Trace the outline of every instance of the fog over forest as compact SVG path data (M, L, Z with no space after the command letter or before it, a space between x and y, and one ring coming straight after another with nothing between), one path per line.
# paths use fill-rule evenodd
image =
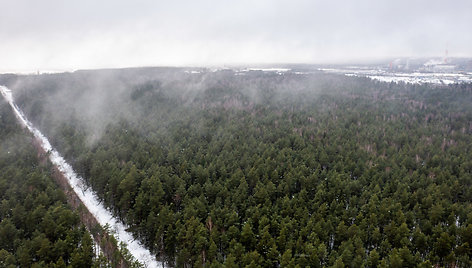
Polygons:
M180 267L191 265L286 267L296 266L408 267L455 264L466 268L470 263L470 248L472 167L468 154L472 140L471 83L424 83L382 82L372 78L323 72L317 66L295 65L290 68L260 68L224 69L155 67L77 71L72 73L32 75L0 75L0 83L9 87L19 108L44 134L83 179L84 185L95 192L99 201L158 259L155 264ZM77 254L78 260L97 262L101 258ZM7 132L3 143L11 147L12 136ZM72 265L77 260L67 257L64 261ZM20 256L9 254L10 263Z
M57 1L0 1L0 267L213 267L369 267L472 267L472 45L472 2L464 0L334 1L309 0L213 1Z

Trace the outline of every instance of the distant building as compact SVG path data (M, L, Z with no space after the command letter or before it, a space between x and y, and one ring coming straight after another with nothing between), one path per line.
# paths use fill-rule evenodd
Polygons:
M436 64L438 65L434 65L424 66L423 70L429 72L440 72L438 73L454 72L456 68L456 66L455 65L447 64Z
M442 61L436 60L429 60L429 61L425 63L421 69L421 71L430 72L438 72L440 73L453 72L456 70L456 66L452 64L447 63L447 61L446 60Z

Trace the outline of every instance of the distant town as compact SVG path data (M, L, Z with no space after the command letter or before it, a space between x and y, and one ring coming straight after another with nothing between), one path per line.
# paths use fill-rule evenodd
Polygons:
M338 66L331 66L319 68L320 71L343 74L347 76L352 76L365 77L384 82L401 82L414 84L425 83L443 84L466 83L472 82L472 58L450 58L446 56L442 58L399 58L383 63L358 65Z

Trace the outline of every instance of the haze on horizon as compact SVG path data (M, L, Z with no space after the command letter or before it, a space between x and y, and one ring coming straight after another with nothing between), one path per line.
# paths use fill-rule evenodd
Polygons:
M450 57L472 57L472 36L470 32L472 25L472 1L465 0L441 1L411 0L385 1L364 0L356 1L341 0L335 1L286 0L196 1L130 1L116 0L94 1L90 0L72 1L49 0L43 1L14 1L0 0L0 72L60 71L88 68L105 68L147 66L196 66L277 63L341 63L365 61L396 57L421 57L442 56L447 48Z

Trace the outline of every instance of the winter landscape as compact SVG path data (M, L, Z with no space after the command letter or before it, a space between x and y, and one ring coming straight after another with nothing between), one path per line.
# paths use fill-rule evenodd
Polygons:
M40 3L20 1L3 3L0 19L0 233L0 267L472 267L472 55L470 34L472 5L466 1L453 1L447 5L437 1L397 1L389 3L368 0L331 3L322 1L216 2L111 1L66 3L55 0Z

